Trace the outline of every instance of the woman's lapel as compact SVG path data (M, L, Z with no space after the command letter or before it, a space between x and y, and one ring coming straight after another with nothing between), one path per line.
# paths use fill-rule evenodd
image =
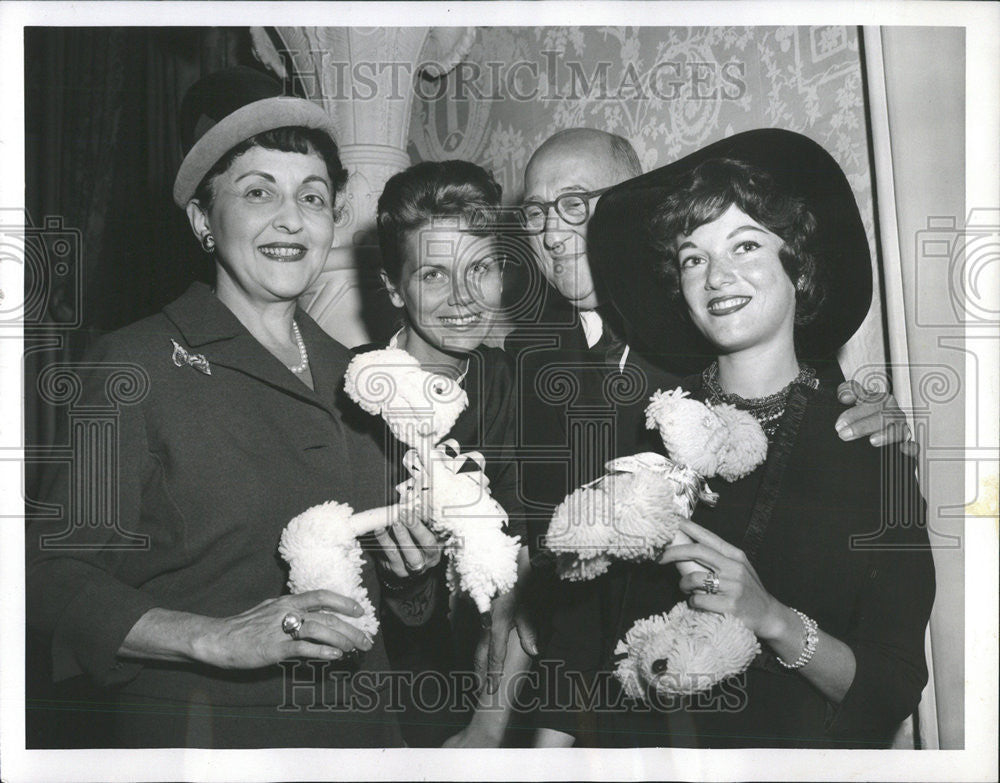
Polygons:
M177 326L182 340L176 341L191 354L200 354L208 362L209 368L224 367L240 372L311 404L331 409L334 394L319 394L310 389L257 341L229 309L203 283L194 283L184 295L164 309L166 316ZM325 344L312 330L320 328L306 316L302 321L303 337L310 351L310 364L317 389L337 384L331 374L343 373L343 362L332 361ZM298 311L297 318L304 314Z

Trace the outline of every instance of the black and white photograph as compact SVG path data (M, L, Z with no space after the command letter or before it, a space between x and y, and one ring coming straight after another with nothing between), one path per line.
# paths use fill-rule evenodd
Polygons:
M996 780L997 766L998 467L1000 460L1000 4L980 3L541 2L483 3L12 2L3 5L0 234L0 364L4 387L1 780Z

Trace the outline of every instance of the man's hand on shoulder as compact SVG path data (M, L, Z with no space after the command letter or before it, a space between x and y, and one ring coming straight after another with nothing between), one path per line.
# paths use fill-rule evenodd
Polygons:
M904 414L893 395L887 392L880 392L867 389L855 381L845 381L838 386L837 395L841 403L852 406L841 414L835 425L839 436L842 440L849 441L867 437L873 446L879 447L899 442L904 452L915 458L919 453L919 447L911 438L911 433Z

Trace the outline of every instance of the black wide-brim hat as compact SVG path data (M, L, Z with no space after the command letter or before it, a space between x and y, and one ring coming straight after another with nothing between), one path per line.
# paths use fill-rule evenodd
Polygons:
M655 210L678 185L679 180L706 159L725 158L746 162L769 173L778 188L802 198L818 224L811 247L826 285L826 296L815 318L808 324L795 326L796 344L800 360L828 360L856 332L869 311L872 294L872 265L869 245L854 193L840 166L823 147L801 134L779 129L760 129L741 133L707 146L675 162L615 186L600 198L588 228L588 257L604 291L624 318L630 341L661 360L689 370L704 365L716 354L685 317L683 301L673 297L662 271L663 256L654 246L650 228Z
M181 139L185 154L174 183L173 196L175 203L183 208L194 195L199 184L212 167L234 146L257 134L283 127L294 126L324 130L335 142L336 138L332 118L318 105L302 98L284 95L281 83L268 75L248 67L239 66L210 73L194 84L183 97L180 110Z

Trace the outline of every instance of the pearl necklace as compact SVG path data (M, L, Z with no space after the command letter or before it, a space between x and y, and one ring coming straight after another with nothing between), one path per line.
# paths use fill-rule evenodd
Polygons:
M293 318L292 325L292 330L296 345L299 353L300 361L297 365L287 367L294 374L301 374L307 370L309 366L309 360L307 350L303 340L298 325Z

